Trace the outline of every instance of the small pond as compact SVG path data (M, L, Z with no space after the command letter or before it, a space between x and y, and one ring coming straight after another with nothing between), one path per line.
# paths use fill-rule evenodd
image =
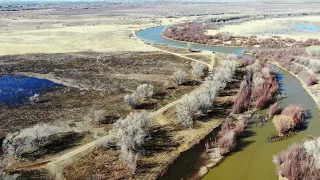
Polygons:
M59 88L63 88L64 86L45 79L40 79L32 77L20 76L0 76L0 104L6 105L9 106L17 106L22 105L28 102L29 97L34 95L35 94L39 94L41 95L47 92L49 92Z

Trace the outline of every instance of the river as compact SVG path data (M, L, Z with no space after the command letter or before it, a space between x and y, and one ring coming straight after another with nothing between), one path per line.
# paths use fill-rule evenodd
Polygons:
M287 139L274 143L270 143L267 141L267 137L273 134L275 130L271 121L268 122L262 127L253 126L247 129L250 135L248 137L240 139L237 150L228 155L219 165L211 169L207 175L202 179L207 180L215 179L232 180L274 180L278 179L275 171L275 167L272 162L272 155L285 149L294 142L300 142L307 138L308 135L320 136L320 118L318 110L314 101L303 88L299 80L297 79L289 73L275 66L272 67L277 71L277 79L280 85L281 91L284 91L287 97L279 102L285 107L291 104L299 104L308 111L308 118L306 119L305 128L296 134ZM179 179L192 179L193 176L197 171L203 160L200 156L206 151L203 142L195 147L184 153L170 166L166 175L160 179L170 179L174 180ZM177 47L187 48L187 43L183 42L172 41L168 39L163 38L160 34L165 26L160 26L141 30L135 34L142 40L153 43ZM194 44L192 48L213 51L223 53L240 55L244 49L237 47L218 47Z

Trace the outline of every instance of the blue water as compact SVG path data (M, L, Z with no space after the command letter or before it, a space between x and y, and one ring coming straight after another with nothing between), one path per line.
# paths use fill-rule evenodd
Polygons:
M144 29L136 33L137 36L142 40L153 43L163 45L168 45L176 47L187 48L187 43L185 42L181 42L169 40L161 36L161 32L164 30L165 26L157 26L159 27L155 27ZM193 44L192 47L194 49L198 49L205 50L222 53L229 54L231 54L242 55L243 49L244 48L238 47L229 47L211 46L207 45Z
M320 32L320 27L318 26L316 26L312 24L296 24L292 26L298 31L307 32Z
M55 89L64 87L63 85L55 83L45 79L40 79L31 77L19 76L0 76L0 104L3 104L9 106L15 106L22 105L28 102L29 97L35 95L33 94L38 94L42 95L43 93L52 91Z

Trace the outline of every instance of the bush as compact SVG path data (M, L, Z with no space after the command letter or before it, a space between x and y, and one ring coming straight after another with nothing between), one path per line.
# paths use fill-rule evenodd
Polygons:
M305 71L300 72L298 76L302 79L302 81L306 83L307 86L311 86L312 85L317 84L317 77L313 74L307 71L307 70L303 70Z
M176 84L181 85L187 82L188 80L188 74L186 72L179 70L175 72L174 71L172 79Z
M308 140L303 143L304 148L308 154L309 155L314 159L314 164L317 169L319 169L320 167L320 138L319 137L312 140Z
M236 147L236 134L233 130L225 132L218 140L218 143L219 151L221 155L224 155L228 153Z
M182 99L182 101L176 106L176 110L179 124L183 127L190 128L194 127L193 126L193 121L196 116L200 114L200 107L198 102L195 96L191 95L185 95Z
M285 151L283 151L273 156L273 163L275 164L276 168L277 174L283 177L285 177L291 180L306 179L307 180L315 179L319 179L320 175L320 170L315 167L315 161L306 151L303 146L304 145L298 144L297 143L292 145Z
M138 97L143 98L151 98L153 96L154 90L153 91L154 87L154 86L150 84L141 84L143 85L139 85L136 90L137 92Z
M251 74L247 74L244 81L241 84L239 92L237 94L234 99L234 104L232 108L232 113L240 113L248 109L250 105L251 97Z
M305 112L305 111L301 106L297 105L290 105L284 109L281 114L287 116L291 117L293 119L296 126L300 125L304 122Z
M213 76L207 77L205 82L195 91L183 97L180 103L176 106L176 110L179 123L181 125L184 127L193 127L194 119L199 116L208 112L212 106L215 101L218 91L222 89L226 86L226 82L231 80L234 73L236 65L236 61L232 59L228 59L221 62L218 69L215 72Z
M192 62L192 73L198 78L200 78L204 76L205 75L205 71L208 69L207 65L203 64L205 63L197 62Z
M137 166L138 152L142 150L142 146L145 142L146 138L150 136L150 130L152 125L151 120L151 114L145 111L137 113L130 113L125 119L121 119L117 121L114 125L113 129L111 130L110 134L113 138L113 140L120 149L121 157L124 161L134 172Z
M274 115L276 115L280 114L283 108L279 103L274 103L276 104L271 105L268 111L268 115L271 119Z
M281 136L286 133L290 130L294 128L295 126L295 124L293 118L289 116L283 115L277 115L279 116L274 116L273 120L272 121L274 125L275 128L280 136Z
M125 148L129 150L133 150L137 151L140 147L141 148L145 141L145 138L149 136L149 132L152 124L151 122L151 118L150 113L149 113L145 111L141 111L143 112L135 113L131 113L124 119L120 119L115 123L113 128L110 134L114 136L116 140L117 146L121 148Z
M64 130L58 127L45 124L38 124L32 127L23 129L19 132L13 133L14 134L9 133L3 142L2 148L6 157L18 157L22 155L23 153L37 150L39 148L44 145L50 141L49 137L52 135L56 134L63 131Z
M139 96L135 93L131 93L133 94L126 94L124 97L124 103L132 107L133 108L135 108L139 103Z
M308 46L306 50L309 55L317 57L320 56L320 46L310 46L309 48Z

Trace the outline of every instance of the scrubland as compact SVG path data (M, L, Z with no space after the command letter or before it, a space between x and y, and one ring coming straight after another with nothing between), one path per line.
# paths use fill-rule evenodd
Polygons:
M125 7L88 9L49 10L43 9L31 11L0 12L1 19L0 24L0 70L1 75L23 75L48 79L66 86L43 95L29 97L29 103L16 107L0 106L0 136L2 144L0 163L1 178L50 179L156 179L162 177L182 152L187 151L203 139L215 129L221 127L214 140L206 141L206 163L194 177L199 178L235 150L238 142L246 133L252 113L269 107L268 119L273 121L279 140L297 129L304 122L305 110L297 104L283 107L275 102L281 97L275 72L269 67L267 61L273 61L295 74L304 82L313 96L319 99L318 76L320 72L318 65L319 49L320 40L312 35L303 35L304 39L297 39L297 34L282 36L260 37L261 33L272 31L276 32L284 26L282 22L290 16L290 24L303 21L313 15L308 21L317 22L318 11L307 12L294 10L270 10L276 6L248 4L246 9L235 10L229 7L212 4L210 8L205 5L187 5L175 4L174 6L129 8ZM168 25L162 36L176 40L213 45L232 46L262 46L267 47L290 46L300 46L287 49L257 50L248 50L256 60L246 62L240 57L208 52L191 52L187 49L152 44L140 41L135 35L135 31L157 25ZM311 170L310 177L316 177L318 172L314 168L312 162L317 160L316 151L310 148L317 140L304 143L310 145L294 145L289 151L273 157L279 174L288 178L304 177L307 171ZM286 164L296 164L297 157L286 155L293 149L295 155L306 157L305 164L295 175L292 170L301 167ZM264 29L270 22L280 24L270 29ZM175 14L170 11L178 7L185 7ZM246 28L253 24L260 27L254 30ZM263 12L260 16L250 17L259 10ZM205 22L190 22L201 17ZM288 5L278 5L279 8L288 8ZM291 14L304 17L291 18ZM243 7L235 3L231 7ZM276 18L269 21L264 18Z

